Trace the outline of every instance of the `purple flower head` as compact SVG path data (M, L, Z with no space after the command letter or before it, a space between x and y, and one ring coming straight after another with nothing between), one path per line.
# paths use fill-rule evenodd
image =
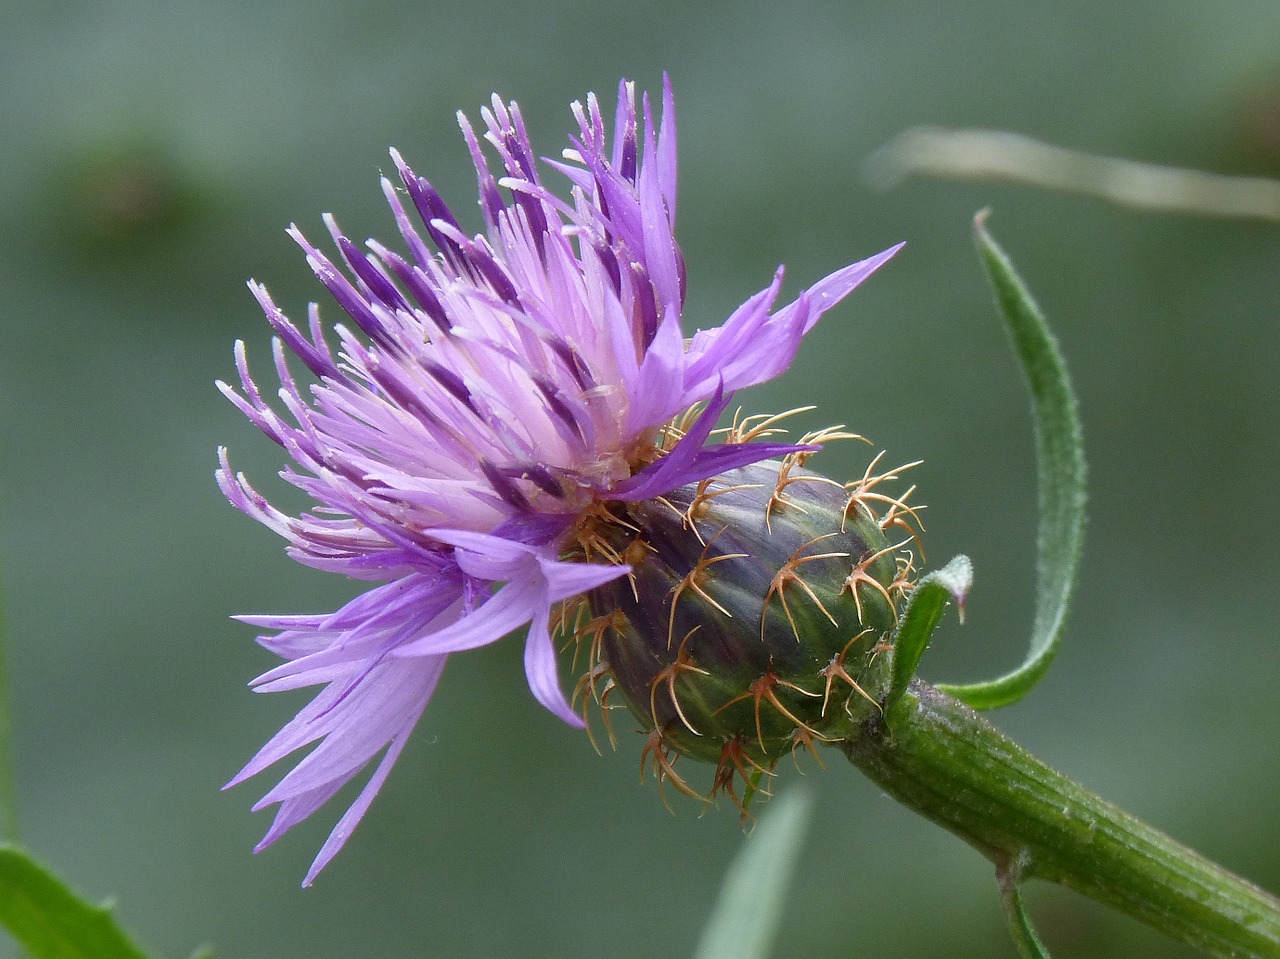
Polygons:
M342 608L327 615L241 617L271 632L258 640L284 662L253 681L258 692L322 686L316 697L227 784L237 784L302 748L317 743L254 808L279 805L260 849L315 811L381 752L374 775L334 829L303 882L308 885L345 842L385 779L430 698L450 653L486 645L526 625L525 669L537 701L569 724L583 725L560 689L550 623L553 605L627 574L626 565L563 561L576 522L606 501L650 499L676 487L795 449L768 443L714 443L710 432L734 390L774 378L789 366L805 331L895 252L897 247L831 274L776 311L782 272L719 325L686 339L681 324L686 268L673 234L676 199L676 135L671 89L664 83L661 118L623 82L610 137L594 95L572 108L580 129L562 163L546 161L571 181L567 201L543 186L517 105L494 99L482 113L486 140L502 166L496 177L467 118L458 119L477 171L486 234L468 236L435 190L392 151L399 182L381 181L404 244L400 253L372 240L360 249L326 216L337 256L327 255L291 227L313 271L349 318L335 327L337 351L326 340L315 304L305 327L290 320L256 281L249 284L273 328L278 404L271 407L250 375L242 342L235 351L240 390L218 384L231 401L293 460L281 475L316 501L312 511L293 517L273 508L221 455L218 483L234 506L281 534L297 561L377 584ZM290 352L310 370L311 386L301 388L285 360ZM701 404L679 434L663 425Z

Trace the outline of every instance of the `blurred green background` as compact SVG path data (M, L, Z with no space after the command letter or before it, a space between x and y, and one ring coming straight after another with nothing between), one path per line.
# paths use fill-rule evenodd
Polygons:
M864 187L859 168L868 153L911 124L1001 126L1081 149L1235 173L1280 174L1280 4L1255 2L982 0L908 5L861 2L437 4L384 0L5 2L0 39L0 528L23 840L92 897L116 896L127 926L163 956L180 957L205 940L223 957L686 957L743 835L732 807L708 810L637 783L639 736L603 756L532 702L514 641L454 659L420 728L355 838L310 891L297 885L339 809L329 808L257 858L249 852L269 821L247 809L273 780L217 790L306 697L254 697L243 685L272 662L229 613L326 611L354 592L351 584L291 565L274 537L224 504L212 480L217 445L273 495L281 456L212 387L233 373L231 341L243 337L265 375L270 337L243 281L257 276L295 316L322 293L282 229L292 220L321 237L320 212L331 209L352 237L395 236L376 181L393 143L478 230L471 168L453 121L456 108L475 115L494 89L519 100L539 152L557 156L571 123L567 103L594 88L609 103L620 75L656 89L665 68L676 86L681 138L681 235L690 271L690 324L717 323L785 261L791 290L903 238L909 248L817 328L788 376L739 398L753 410L818 404L804 428L844 422L918 468L931 562L967 551L978 569L967 626L945 625L921 670L932 680L982 679L1021 658L1033 606L1034 473L1025 397L969 241L969 219L982 205L1056 326L1081 394L1093 485L1085 564L1065 649L1043 686L996 721L1049 762L1259 884L1280 890L1280 645L1280 514L1274 504L1280 465L1280 228L1272 224L1142 215L1024 187L915 181L883 194ZM802 762L819 802L776 952L779 957L1009 956L990 868L974 851L886 800L831 754L825 772ZM1066 957L1185 956L1189 953L1064 891L1034 890L1046 940ZM868 451L849 443L817 464L845 479L862 472Z

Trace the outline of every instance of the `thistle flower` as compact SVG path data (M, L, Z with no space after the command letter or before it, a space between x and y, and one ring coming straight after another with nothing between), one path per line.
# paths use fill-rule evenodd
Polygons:
M672 93L665 82L660 120L624 81L610 138L595 96L572 108L579 130L562 162L544 161L570 180L567 201L543 186L517 105L496 98L482 113L486 140L506 173L495 178L472 126L461 113L458 121L476 168L486 235L468 236L433 187L391 151L399 182L381 181L408 255L369 240L362 251L325 216L338 256L333 260L291 226L312 270L350 319L334 327L340 349L330 348L314 303L305 328L291 321L258 282L249 283L276 335L273 354L281 412L269 405L250 374L242 342L234 349L241 390L218 384L235 405L294 461L280 475L316 501L311 511L293 517L276 509L221 457L218 482L233 505L281 535L298 562L376 584L334 613L305 616L245 616L242 620L271 632L258 641L285 661L252 682L260 692L324 687L227 785L236 785L300 749L318 743L253 808L279 807L259 850L318 809L381 752L373 775L331 833L303 882L308 885L343 845L379 790L435 689L449 654L485 645L527 625L524 662L530 691L543 706L572 726L584 725L560 689L552 631L555 605L629 575L627 562L593 562L572 547L583 522L615 503L637 503L799 448L767 442L713 441L713 428L734 390L771 379L789 367L801 339L819 318L896 252L897 247L837 271L774 311L783 271L721 323L686 340L681 324L686 281L684 262L673 235L676 201L676 136ZM286 363L291 352L315 378L304 390Z

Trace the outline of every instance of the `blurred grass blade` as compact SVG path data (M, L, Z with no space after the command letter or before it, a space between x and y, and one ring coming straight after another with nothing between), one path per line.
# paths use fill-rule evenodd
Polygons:
M0 589L0 842L16 843L18 839L16 789L14 771L15 743L10 701L6 631L4 625L3 593Z
M11 703L8 658L7 632L5 628L5 616L3 587L0 582L0 844L17 844L19 840L15 767L16 763L16 744ZM28 959L24 950L18 950L14 959Z
M719 898L701 938L694 959L766 959L775 935L811 812L812 796L807 790L793 789L768 804L757 826L731 864L723 882Z
M1080 554L1084 526L1085 474L1081 429L1075 396L1059 348L1044 318L1006 256L986 230L984 212L975 219L976 242L1031 395L1039 488L1039 528L1037 542L1037 604L1029 653L1023 664L1008 674L983 683L938 687L975 708L990 709L1016 702L1042 678L1051 663L1060 640Z
M908 604L893 638L894 657L891 687L884 703L884 710L887 715L906 689L915 672L921 657L941 619L949 600L955 600L962 622L965 601L973 579L972 563L967 556L958 555L944 567L922 578L911 592Z
M117 924L107 908L87 903L70 890L63 882L14 846L0 846L0 922L32 959L147 959L146 955L133 945Z

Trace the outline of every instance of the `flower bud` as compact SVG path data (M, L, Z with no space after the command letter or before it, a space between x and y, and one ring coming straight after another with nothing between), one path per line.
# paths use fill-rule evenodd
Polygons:
M749 780L796 746L843 739L875 705L887 676L887 658L878 655L896 622L896 602L909 587L910 556L888 541L885 531L911 513L901 502L871 490L883 477L866 477L848 488L799 466L800 454L743 467L643 502L616 504L580 538L585 546L629 564L633 572L588 594L590 617L580 616L579 638L590 637L592 668L581 685L602 703L616 690L651 736L645 754L660 778L693 792L670 768L675 756L688 756L716 764L715 788L731 789L735 773ZM890 503L884 518L870 507Z

